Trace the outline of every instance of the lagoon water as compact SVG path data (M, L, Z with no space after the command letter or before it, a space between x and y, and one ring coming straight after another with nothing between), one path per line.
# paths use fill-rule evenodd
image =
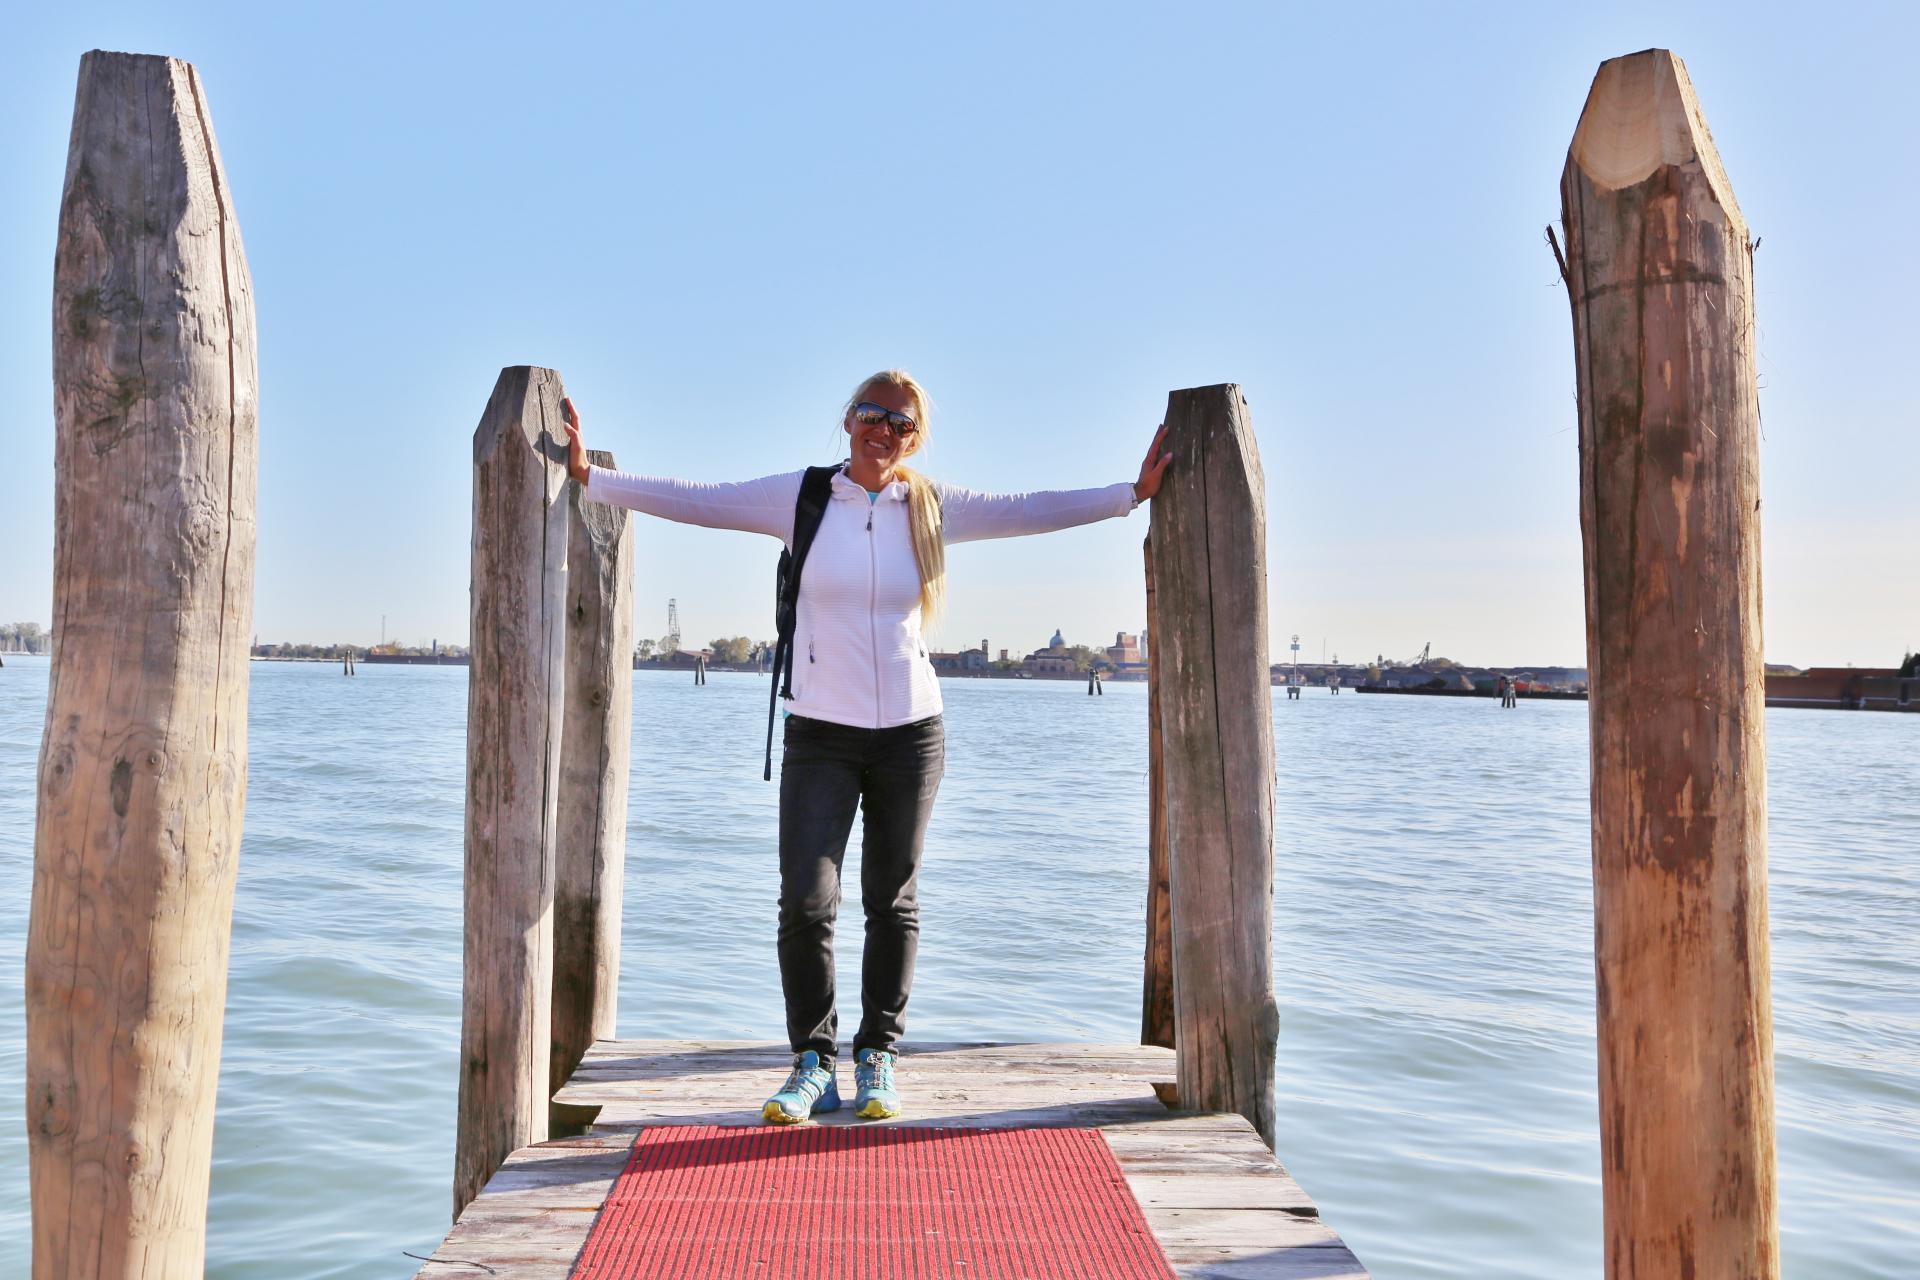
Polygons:
M1280 1155L1380 1280L1598 1275L1600 1244L1585 706L1360 696L1311 690L1301 703L1274 702L1279 777L1276 909ZM213 1175L208 1274L219 1278L407 1277L449 1225L460 1007L464 669L366 666L351 681L327 664L252 665L250 790L236 907ZM1772 925L1785 1273L1822 1280L1913 1276L1920 1268L1920 716L1780 710L1768 714ZM1145 687L1114 684L1098 699L1071 682L945 681L950 759L923 872L923 941L909 1036L1127 1041L1137 1036L1145 854ZM759 779L767 684L755 676L637 674L620 1024L626 1036L781 1037L773 948L775 788ZM23 1274L29 1247L21 974L31 877L34 779L46 697L46 659L8 657L0 676L0 1130L0 1276ZM857 944L842 948L842 993L857 993Z

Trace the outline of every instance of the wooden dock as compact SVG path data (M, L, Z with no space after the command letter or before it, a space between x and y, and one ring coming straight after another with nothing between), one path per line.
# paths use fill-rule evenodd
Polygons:
M848 1106L816 1123L1018 1127L1088 1127L1102 1131L1178 1276L1210 1280L1363 1280L1367 1273L1243 1116L1169 1111L1155 1092L1174 1076L1173 1051L1147 1046L1069 1044L951 1043L905 1046L900 1079L911 1114L892 1122L857 1121ZM736 1041L614 1041L598 1041L554 1100L572 1106L599 1107L599 1117L584 1136L530 1145L513 1153L468 1206L417 1280L491 1275L502 1280L561 1280L568 1275L638 1131L647 1125L759 1125L758 1105L781 1081L791 1057L782 1045Z

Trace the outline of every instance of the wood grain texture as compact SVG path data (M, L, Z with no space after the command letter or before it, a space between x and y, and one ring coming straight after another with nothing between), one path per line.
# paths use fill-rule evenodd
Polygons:
M552 996L552 916L564 695L565 598L569 516L560 377L551 370L520 366L503 369L475 435L465 857L464 990L454 1192L455 1216L511 1151L547 1137Z
M892 1124L1063 1125L1099 1128L1178 1276L1365 1280L1367 1273L1242 1115L1169 1113L1153 1098L1150 1081L1166 1076L1174 1055L1161 1048L1129 1045L944 1043L905 1045L900 1071L910 1113ZM430 1279L490 1273L513 1280L566 1277L641 1126L663 1123L759 1125L759 1101L785 1075L791 1055L783 1044L739 1041L601 1041L591 1048L562 1094L579 1103L601 1107L602 1120L583 1136L515 1151L466 1210L418 1276ZM818 1119L825 1124L860 1124L844 1109Z
M1664 50L1651 50L1601 64L1571 147L1561 183L1578 377L1581 492L1589 661L1599 1074L1607 1274L1611 1277L1753 1277L1778 1275L1766 867L1759 499L1751 257L1748 235L1682 63Z
M255 546L257 375L252 287L211 119L194 67L175 59L94 51L81 60L54 266L55 538L53 653L42 751L25 985L33 1275L40 1280L201 1274L232 903L246 792L248 675Z
M1167 410L1167 448L1174 456L1154 505L1151 535L1157 630L1153 637L1169 867L1178 1097L1186 1108L1239 1112L1274 1143L1274 1068L1278 1015L1272 984L1274 758L1271 720L1265 562L1264 480L1247 406L1238 386L1221 385L1173 392Z
M585 500L580 485L569 485L570 529L567 575L565 706L557 809L556 872L554 892L550 1080L555 1087L567 1080L592 1042L615 1036L630 761L633 629L633 535L628 509ZM593 1115L556 1103L551 1106L549 1131L557 1137L582 1131ZM612 453L588 451L591 464L613 469Z
M1164 804L1164 768L1161 754L1159 693L1155 662L1157 651L1155 605L1152 540L1150 534L1143 544L1146 591L1146 657L1148 672L1148 781L1149 799L1147 896L1141 1043L1169 1048L1175 1045L1170 890Z

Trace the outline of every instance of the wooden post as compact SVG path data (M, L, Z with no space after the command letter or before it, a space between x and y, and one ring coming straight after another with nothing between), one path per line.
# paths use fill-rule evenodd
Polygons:
M1160 688L1159 712L1168 844L1178 1097L1183 1108L1240 1112L1274 1144L1273 1090L1277 1015L1271 976L1274 781L1265 567L1264 480L1245 400L1236 385L1174 391L1167 410L1167 447L1175 457L1154 505L1151 535L1155 588L1153 661Z
M1577 367L1588 649L1600 1111L1607 1276L1763 1277L1779 1274L1765 841L1764 690L1751 253L1747 232L1682 62L1661 49L1602 63L1569 150L1561 188Z
M557 821L549 1092L569 1078L594 1040L615 1037L631 734L633 575L633 533L626 508L585 500L580 485L570 485L571 526L568 559L565 705ZM550 1108L549 1137L577 1136L599 1110L554 1104ZM588 451L592 464L612 469L616 464L611 453Z
M193 66L170 58L94 51L81 60L54 264L55 521L54 648L42 751L25 985L33 1276L40 1280L201 1275L233 896L247 778L248 659L254 574L257 423L255 321L250 279L207 104Z
M569 516L558 373L520 365L502 371L475 435L465 870L464 993L454 1200L456 1217L513 1149L547 1138L556 813L563 728L566 566Z
M1165 818L1159 678L1157 662L1158 638L1151 535L1143 543L1146 590L1146 660L1148 675L1148 755L1149 833L1145 954L1141 1043L1174 1049L1175 1045L1170 900Z

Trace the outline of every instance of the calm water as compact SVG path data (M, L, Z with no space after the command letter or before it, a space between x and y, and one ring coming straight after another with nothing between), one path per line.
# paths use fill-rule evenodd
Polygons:
M1279 776L1276 978L1283 1012L1279 1086L1281 1155L1378 1277L1581 1277L1600 1271L1584 706L1310 694L1300 704L1274 703ZM208 1273L218 1277L406 1277L448 1226L460 1002L464 670L367 666L354 681L323 664L253 665L251 786L236 908L212 1195ZM1911 1277L1920 1237L1920 716L1784 711L1769 715L1773 941L1786 1272L1804 1278ZM1093 700L1073 683L948 682L949 766L923 877L923 943L911 1031L926 1038L1009 1037L1127 1041L1137 1035L1144 876L1144 687L1117 685ZM625 1035L782 1037L772 944L774 788L758 779L766 685L756 677L637 676L621 1026ZM0 1275L21 1273L27 1252L21 975L31 869L34 776L46 694L46 659L9 657L0 675L0 1091ZM858 990L850 947L841 990Z

